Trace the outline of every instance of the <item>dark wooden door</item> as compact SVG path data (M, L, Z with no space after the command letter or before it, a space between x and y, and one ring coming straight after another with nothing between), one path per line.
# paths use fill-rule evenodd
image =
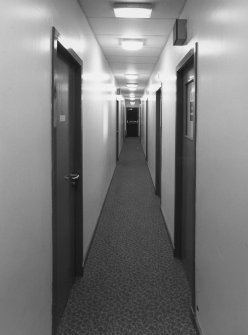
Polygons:
M55 333L69 297L70 291L75 280L76 275L81 272L82 262L82 192L81 171L82 167L81 128L81 109L80 105L81 97L81 68L73 60L67 51L57 41L57 47L53 57L53 163L53 333Z
M146 159L148 162L148 98L146 101Z
M162 117L161 98L161 87L156 93L156 154L155 158L156 166L155 185L155 193L159 196L161 196L161 146L162 126Z
M56 160L57 164L56 171L56 206L57 222L58 226L56 244L56 257L57 261L56 268L56 307L58 316L61 316L63 312L68 299L69 293L74 281L75 275L75 212L74 208L75 200L75 188L72 184L68 174L75 171L74 167L73 146L73 140L72 125L71 112L73 108L73 100L70 94L70 80L73 80L73 71L65 58L59 55L56 64L56 73L57 81L56 86L57 96L56 100L57 104L57 115L56 136L57 140L56 147Z
M118 161L119 157L119 102L117 99L116 104L116 161Z
M191 50L185 57L179 65L177 73L177 103L176 126L176 178L175 209L175 256L180 257L191 289L192 299L192 307L195 311L195 197L196 175L196 103L196 50Z
M137 108L127 108L126 111L126 120L127 126L126 124L127 133L127 137L138 137L138 132L139 114L139 109Z
M193 287L194 275L194 247L195 239L194 235L195 227L195 91L194 74L194 70L192 66L190 66L184 71L183 78L183 130L182 153L182 257L183 265L191 287Z

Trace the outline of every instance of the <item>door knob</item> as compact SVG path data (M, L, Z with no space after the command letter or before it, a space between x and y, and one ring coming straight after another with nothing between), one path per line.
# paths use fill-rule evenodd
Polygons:
M76 184L80 177L80 175L76 173L71 173L63 177L66 178L64 179L71 181L72 186L73 185L77 185Z

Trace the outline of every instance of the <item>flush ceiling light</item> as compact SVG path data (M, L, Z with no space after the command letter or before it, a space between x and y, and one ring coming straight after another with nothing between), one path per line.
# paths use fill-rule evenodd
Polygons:
M129 89L136 89L138 85L134 83L131 83L126 85Z
M114 13L116 17L121 18L150 18L151 16L152 8L151 4L144 3L114 3Z
M136 102L130 101L130 105L132 105L132 106L136 104L134 103Z
M144 45L144 41L141 39L122 39L121 41L121 45L123 49L131 51L134 51L142 49L143 45Z
M134 80L138 79L138 75L136 74L126 74L125 76L127 80Z

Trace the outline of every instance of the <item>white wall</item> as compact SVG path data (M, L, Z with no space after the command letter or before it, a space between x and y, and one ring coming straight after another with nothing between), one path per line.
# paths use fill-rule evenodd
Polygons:
M0 86L0 99L1 103L0 118L0 326L0 334L7 335L51 335L52 271L52 250L51 151L51 29L53 24L63 36L67 45L73 47L83 60L85 77L83 84L83 98L84 204L84 255L89 244L115 165L115 98L113 94L113 77L98 45L95 40L87 22L75 0L9 0L0 4L0 30L2 50L0 56L1 77ZM110 75L100 84L96 84L93 77L100 74Z
M247 222L248 214L247 198L248 182L248 133L247 129L248 113L247 77L248 73L247 62L248 47L247 42L248 20L248 0L212 0L208 1L188 0L182 15L188 22L188 44L183 47L173 47L171 36L155 69L148 89L155 92L157 73L162 77L163 87L162 97L163 122L162 199L161 205L172 239L174 230L175 132L176 88L176 66L190 48L194 47L195 42L199 42L198 77L197 168L196 193L196 292L199 309L197 315L204 335L247 335L248 323L247 313L248 309L248 226ZM155 132L155 104L151 102L149 108L149 135ZM149 166L154 177L154 157L150 155ZM150 135L149 152L155 145L155 138Z
M154 185L155 185L155 168L156 168L155 164L156 142L156 91L159 87L159 85L156 85L152 84L149 89L148 94L148 119L147 117L148 127L148 165Z

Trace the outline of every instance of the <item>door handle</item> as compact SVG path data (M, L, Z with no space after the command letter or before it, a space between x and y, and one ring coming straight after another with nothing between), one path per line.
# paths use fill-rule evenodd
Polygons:
M80 177L80 175L76 173L71 173L63 177L66 178L64 179L71 181L72 186L73 185L77 185L76 184Z

